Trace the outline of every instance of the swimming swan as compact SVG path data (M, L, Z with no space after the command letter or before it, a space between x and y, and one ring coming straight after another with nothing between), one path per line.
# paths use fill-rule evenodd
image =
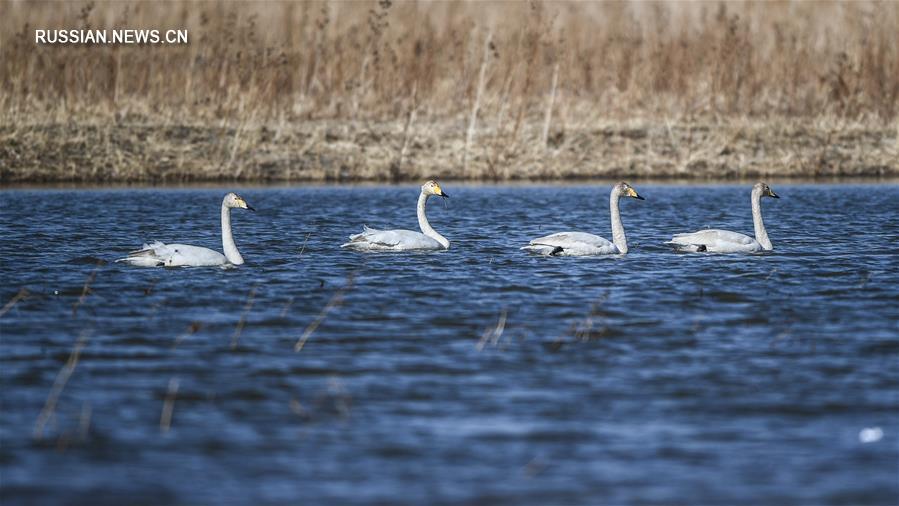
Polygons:
M692 233L676 234L668 244L674 244L677 250L691 252L707 252L726 253L768 251L772 250L773 246L769 238L762 220L761 211L761 197L780 198L770 188L767 184L760 182L754 185L751 192L751 204L754 226L755 238L742 234L730 231L714 229L703 230Z
M127 257L116 260L116 262L124 262L136 266L147 267L206 266L241 265L244 261L237 248L232 236L230 218L230 208L240 208L255 211L243 198L233 192L227 194L222 201L221 212L222 239L224 255L214 250L202 247L180 244L166 244L157 241L150 244L144 244L143 248L129 253Z
M409 230L377 230L364 226L363 232L349 236L350 241L340 247L363 251L396 251L419 250L445 250L449 248L450 242L430 226L425 213L427 199L432 195L449 198L436 181L430 180L422 186L417 205L417 215L421 233Z
M520 249L533 253L557 256L586 256L616 254L626 254L628 250L627 242L619 211L619 200L622 195L640 200L645 200L632 187L625 182L621 182L614 186L610 195L610 205L611 223L613 243L596 235L580 232L562 232L535 239Z

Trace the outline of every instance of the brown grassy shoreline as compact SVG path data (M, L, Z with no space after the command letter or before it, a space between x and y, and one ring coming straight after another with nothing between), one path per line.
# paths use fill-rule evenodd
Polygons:
M616 177L690 178L811 177L894 177L899 171L899 48L899 2L559 2L394 2L389 0L342 2L26 2L0 0L4 15L0 21L0 183L46 182L333 181L402 181L434 176L463 180L535 180ZM184 45L40 45L34 43L34 29L125 28L189 29L191 43Z
M27 126L0 125L0 180L3 184L46 182L164 183L228 181L259 182L409 181L432 177L461 180L537 180L603 178L737 179L759 177L899 177L896 133L892 128L842 124L813 126L783 122L743 122L714 125L698 123L688 124L610 123L553 132L545 148L541 144L538 132L524 132L521 141L512 144L499 134L483 133L469 157L467 172L460 157L465 140L464 130L453 121L423 126L406 135L401 122L366 123L317 121L295 124L216 126L130 122L107 124L63 123Z

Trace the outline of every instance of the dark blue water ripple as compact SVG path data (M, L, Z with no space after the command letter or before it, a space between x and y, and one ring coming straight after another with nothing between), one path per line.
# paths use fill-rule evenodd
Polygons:
M234 212L235 237L248 264L238 269L139 269L110 262L148 240L179 241L220 249L218 206L226 189L4 190L0 227L1 305L26 288L29 294L0 318L0 464L2 504L49 502L104 504L338 503L673 504L896 504L899 454L899 185L774 185L782 199L764 201L764 213L775 251L756 255L683 255L661 244L673 234L710 226L752 233L746 186L654 186L635 183L647 201L621 204L632 254L609 258L534 258L517 250L531 237L572 228L609 236L607 185L490 187L446 184L451 201L429 205L431 222L454 243L448 253L360 255L337 247L362 226L415 228L415 187L247 188L240 192L259 212ZM39 438L34 431L53 386L81 335L85 346ZM883 439L864 444L859 431L877 426ZM293 348L315 320L321 320L297 354ZM173 407L168 431L161 426L166 403Z

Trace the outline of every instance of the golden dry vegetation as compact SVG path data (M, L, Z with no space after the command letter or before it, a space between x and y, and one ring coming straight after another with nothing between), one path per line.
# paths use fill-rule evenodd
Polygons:
M889 176L899 175L899 43L899 3L895 2L467 2L102 2L38 3L5 0L0 21L0 182L36 181L339 180L404 180L432 176L472 179L537 179L582 177L624 177ZM35 28L188 28L191 42L186 45L36 45Z

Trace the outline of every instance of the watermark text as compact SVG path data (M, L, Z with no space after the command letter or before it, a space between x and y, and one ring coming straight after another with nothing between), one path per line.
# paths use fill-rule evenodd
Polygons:
M35 29L35 44L189 44L188 29L172 29L166 30L148 29Z

